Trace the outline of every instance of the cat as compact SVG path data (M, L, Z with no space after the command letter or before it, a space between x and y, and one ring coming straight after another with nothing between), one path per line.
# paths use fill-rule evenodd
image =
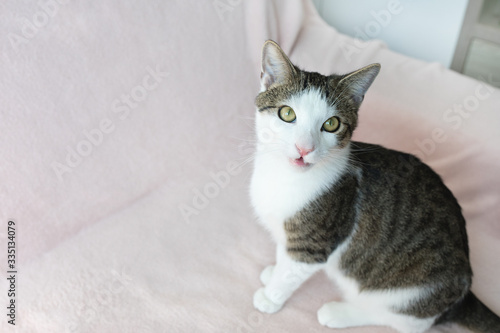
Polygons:
M256 128L258 137L250 188L251 203L261 223L269 231L276 243L276 265L266 267L259 277L265 287L258 289L253 298L255 308L266 313L273 313L279 310L299 286L317 271L323 270L342 290L344 302L327 302L317 312L318 323L333 328L376 325L390 326L402 333L422 333L434 325L455 322L478 332L500 333L500 319L470 292L472 275L465 223L458 202L436 173L414 156L372 144L350 141L358 120L358 110L365 94L379 72L380 64L373 64L348 74L324 76L318 73L304 71L295 66L275 42L269 40L263 45L262 56L261 90L256 99Z

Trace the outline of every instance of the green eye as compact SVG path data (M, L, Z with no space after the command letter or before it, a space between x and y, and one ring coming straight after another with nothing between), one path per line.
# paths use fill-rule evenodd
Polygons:
M279 109L278 114L279 118L284 121L287 122L291 123L291 122L295 121L296 117L295 113L293 110L293 109L288 106L283 106Z
M328 120L323 123L322 130L324 130L331 133L336 132L340 127L340 122L339 118L338 118L334 116L334 117L329 118Z

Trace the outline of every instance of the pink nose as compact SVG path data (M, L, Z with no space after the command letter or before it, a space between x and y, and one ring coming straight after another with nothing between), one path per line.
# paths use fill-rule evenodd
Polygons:
M296 145L296 147L301 157L303 157L310 153L310 152L314 151L314 147L310 148L306 148L300 147Z

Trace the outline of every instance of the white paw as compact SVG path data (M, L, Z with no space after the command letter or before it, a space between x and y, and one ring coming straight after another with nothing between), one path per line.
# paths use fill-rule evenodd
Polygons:
M261 272L260 277L260 281L265 285L267 285L271 279L273 271L275 266L273 265L269 265Z
M332 302L324 304L318 311L317 316L318 320L321 325L326 326L330 328L344 328L351 327L352 324L350 316L352 315L349 310L349 305L344 303L336 302Z
M282 308L283 304L276 304L270 300L269 299L265 294L265 288L259 288L255 293L253 299L253 303L255 308L262 312L267 313L274 313L278 311Z

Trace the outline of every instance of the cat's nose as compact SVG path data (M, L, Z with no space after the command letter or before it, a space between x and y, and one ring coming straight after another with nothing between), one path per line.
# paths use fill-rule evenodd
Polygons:
M301 157L303 157L310 153L310 152L314 151L314 147L308 148L297 146L297 144L295 145Z

